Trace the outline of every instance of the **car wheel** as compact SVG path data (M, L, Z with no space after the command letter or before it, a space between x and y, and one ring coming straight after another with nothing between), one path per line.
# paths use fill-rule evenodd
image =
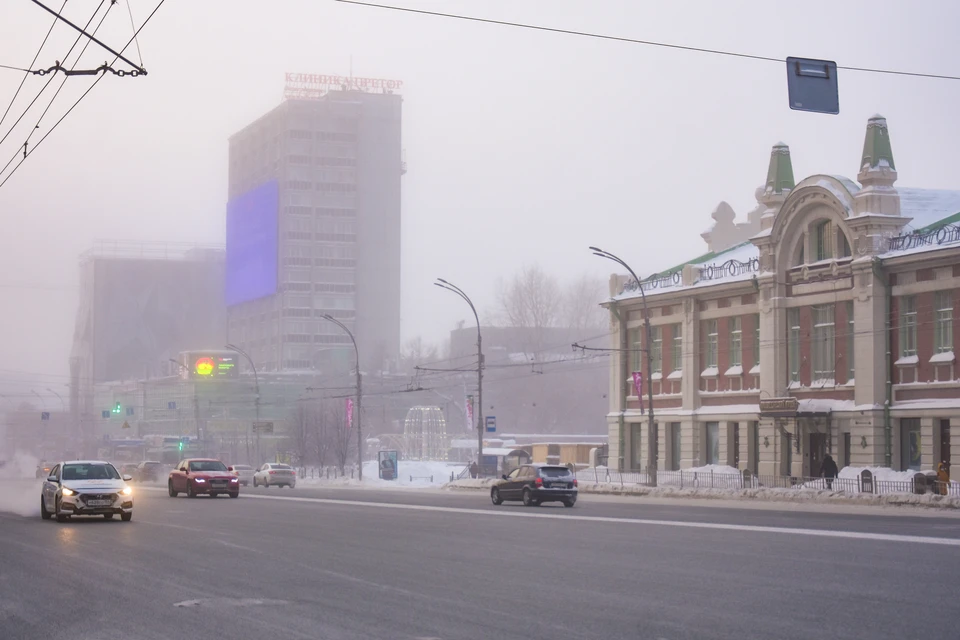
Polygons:
M132 520L133 514L132 512L128 512L126 513L122 513L121 516L121 520L124 522L129 522Z
M59 496L55 501L56 520L61 523L66 522L69 516L60 513L60 509L61 503Z
M230 498L238 498L239 496L239 491L235 492L232 492L228 494Z
M169 496L174 498L178 496L178 491L174 490L172 481L168 481L168 494Z
M197 496L192 484L188 483L187 486L187 491L186 491L188 498L196 498Z
M500 494L499 489L493 488L490 495L491 501L494 505L498 505L502 504L503 500Z
M103 514L104 519L107 520L112 520L114 514L110 513L106 514Z
M563 503L564 507L569 508L575 507L574 506L577 500L573 499L569 499L571 500L564 500Z
M47 511L43 497L41 495L40 506L40 514L42 519L47 520L51 519L52 514Z
M258 487L258 483L256 477L254 477L253 482L253 486L254 488Z
M537 506L537 502L533 498L531 490L528 488L524 488L522 495L522 501L525 506Z

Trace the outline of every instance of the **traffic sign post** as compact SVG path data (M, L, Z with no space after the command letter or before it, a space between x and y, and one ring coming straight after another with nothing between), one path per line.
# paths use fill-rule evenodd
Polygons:
M49 421L50 417L50 413L48 412L41 412L41 420L44 421Z
M496 433L496 420L495 416L486 416L485 420L486 422L486 433Z

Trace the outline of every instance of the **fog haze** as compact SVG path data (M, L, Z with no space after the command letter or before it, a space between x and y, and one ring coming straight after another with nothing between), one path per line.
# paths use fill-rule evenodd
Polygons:
M287 71L403 80L403 139L408 171L403 178L402 336L440 342L465 314L465 306L430 285L437 276L456 282L492 317L498 280L533 262L560 278L609 274L610 266L585 250L590 243L618 253L643 274L705 251L701 236L718 201L727 200L741 216L754 206L753 190L763 183L770 147L780 139L790 145L797 180L812 173L856 175L866 119L877 111L888 118L901 186L960 189L955 161L960 139L960 82L840 71L840 116L815 115L788 110L784 65L310 0L274 2L209 0L165 3L138 38L148 77L106 77L0 190L0 296L0 373L39 386L65 383L76 306L78 256L97 239L224 243L228 136L280 103ZM791 55L835 60L842 65L958 75L960 5L950 1L922 3L806 1L798 12L793 4L755 1L650 3L627 0L585 4L570 1L488 2L402 0L404 6L782 58ZM28 66L53 18L30 2L6 2L0 10L0 64ZM98 36L119 49L132 34L123 1L112 10ZM33 139L37 140L94 80L72 77ZM59 24L36 66L50 66L76 37ZM0 149L0 167L15 153L40 112L32 111ZM0 108L5 108L23 73L0 69ZM30 76L10 115L18 116L47 79ZM82 24L98 4L90 0L69 0L64 14ZM137 25L153 10L157 0L130 0ZM82 66L96 66L113 56L90 45Z

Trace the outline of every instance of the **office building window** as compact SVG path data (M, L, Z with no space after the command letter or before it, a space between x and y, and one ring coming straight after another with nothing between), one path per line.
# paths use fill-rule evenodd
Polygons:
M917 313L915 296L905 296L900 299L900 325L899 329L900 345L900 357L908 357L917 355Z
M813 307L814 321L812 346L813 376L815 380L833 380L835 376L835 321L833 304Z
M799 371L800 365L800 316L798 308L792 308L787 310L788 348L788 364L790 380L791 383L799 383L800 379Z
M742 366L742 342L741 317L734 317L729 319L729 334L730 338L729 353L729 367Z
M719 422L708 422L705 429L706 433L705 464L719 464L719 445L720 441Z
M643 360L642 341L642 327L637 327L628 331L629 348L631 349L629 363L630 361L631 371L636 372L642 371L641 364Z
M935 293L934 300L935 324L935 347L936 353L953 352L953 300L952 291L941 291Z
M816 258L817 261L829 259L833 257L832 245L833 239L832 225L829 221L825 221L816 225L815 230Z

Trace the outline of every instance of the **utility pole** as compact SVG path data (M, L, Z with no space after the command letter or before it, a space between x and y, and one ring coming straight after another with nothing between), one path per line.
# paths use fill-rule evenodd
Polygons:
M483 400L482 395L483 361L481 327L478 315L474 305L469 297L458 287L438 277L435 285L458 295L468 303L475 317L477 325L477 355L478 359L477 368L478 399L477 416L477 428L478 450L477 456L478 477L482 475L483 437L484 424L483 419Z
M361 418L362 412L362 377L359 357L359 353L356 341L353 334L345 324L328 314L324 314L322 318L334 323L344 330L350 338L355 351L356 369L356 411L358 470L358 480L362 481L363 447Z
M255 380L255 421L260 423L260 389L258 379L258 373L254 362L250 356L244 351L231 343L226 345L226 348L235 351L243 356L248 361L252 368ZM260 435L259 426L256 430L256 447L257 461L254 466L259 465L261 460Z
M652 357L652 330L649 311L642 282L633 270L620 258L610 253L596 247L588 247L595 255L613 261L624 267L634 279L640 292L644 313L645 341L645 356L648 379L644 380L647 388L648 406L648 473L650 486L656 487L658 482L657 476L658 466L658 430L654 420L654 412L652 386L651 379L653 370ZM621 321L626 322L626 318Z

